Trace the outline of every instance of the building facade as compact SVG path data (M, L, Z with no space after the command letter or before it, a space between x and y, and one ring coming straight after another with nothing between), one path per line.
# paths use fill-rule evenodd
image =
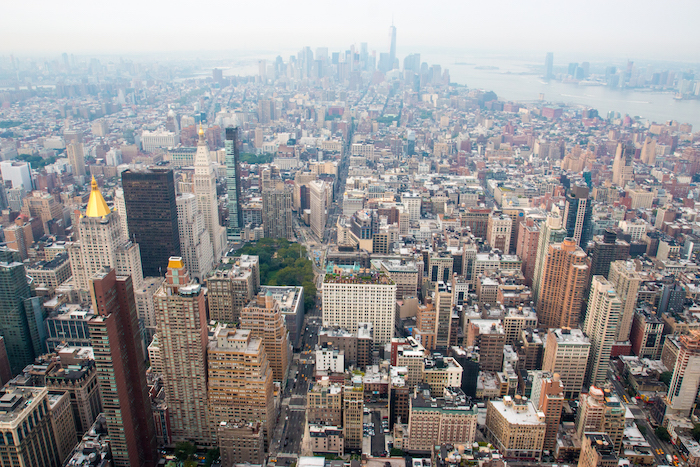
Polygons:
M292 215L292 187L278 182L278 186L268 189L264 189L262 193L262 219L265 237L270 238L285 238L289 240L293 240Z
M120 214L115 211L111 211L100 192L96 181L93 176L90 195L85 213L79 217L78 224L79 240L72 244L67 245L75 286L87 296L89 279L106 267L115 269L118 275L131 276L134 288L139 289L143 284L143 274L140 245L131 242L127 237L128 233L123 231Z
M211 427L209 423L206 400L207 386L207 374L206 353L208 338L205 291L202 286L192 281L181 257L171 257L168 266L166 276L161 287L154 295L157 319L157 332L162 361L162 374L164 382L165 398L169 408L173 440L177 442L186 440L202 445L210 445L212 438Z
M518 459L539 461L541 457L546 429L545 414L535 409L532 403L516 395L514 399L509 396L504 396L503 400L489 400L487 406L486 425L487 437L506 459Z
M122 184L128 220L129 238L139 244L144 276L163 277L171 256L181 256L174 177L172 170L156 169L148 170L127 170L122 173Z
M176 201L178 214L178 229L181 253L187 269L198 282L203 283L205 277L214 268L214 250L212 249L211 238L206 228L202 214L198 207L196 196L190 193L183 193L177 197Z
M219 219L218 199L216 185L216 176L212 167L210 157L209 151L202 126L200 124L199 135L199 139L194 163L195 167L194 178L194 193L196 197L196 203L203 216L204 226L209 237L212 248L214 264L218 264L227 244L225 227L221 226Z
M356 275L326 274L323 283L322 305L324 326L339 326L356 333L359 323L373 323L374 344L383 344L389 342L393 336L395 325L395 307L396 285L392 280L382 273L373 273L368 276Z
M217 441L221 449L242 449L242 444L231 438L230 433L222 434L219 427L224 423L233 425L240 422L260 424L264 447L269 446L275 419L275 406L273 396L273 375L268 356L263 347L262 339L253 337L250 330L238 330L221 325L215 329L214 338L209 342L208 363L209 386L208 391L210 418L218 436L226 435Z
M542 369L547 372L559 374L564 387L564 395L566 399L573 399L579 396L584 384L591 344L589 338L579 329L550 329L546 341Z
M584 323L583 330L589 338L591 343L590 356L586 382L591 385L602 386L607 379L607 374L612 347L616 340L618 326L622 310L622 303L617 296L613 285L602 276L594 276L591 285L587 311Z
M241 241L241 232L244 226L242 218L241 197L241 182L239 162L238 133L238 128L226 128L225 133L225 148L226 176L228 200L228 208L229 214L228 223L226 227L227 237L228 241Z
M241 311L240 322L240 329L250 329L253 337L261 338L272 368L274 380L285 384L292 355L292 350L289 339L289 334L283 317L277 302L269 291L265 295L260 294Z
M3 318L0 322L0 332L3 336L11 371L13 375L20 373L25 366L32 364L35 358L43 353L46 336L44 321L44 313L38 297L33 297L27 278L24 265L21 261L18 252L0 246L0 292L3 298L0 302L0 314Z
M540 326L548 328L572 328L577 327L586 288L588 276L588 269L587 256L577 244L574 239L566 238L562 243L549 245L548 252L544 262L537 304L538 321Z
M630 337L630 332L637 303L638 293L642 278L640 274L635 270L635 266L633 262L623 261L614 261L610 264L609 281L612 283L619 298L622 302L622 315L618 327L617 337L616 338L618 342L626 342Z
M155 429L146 380L146 371L131 278L127 276L118 276L113 269L93 276L90 281L91 295L96 315L89 323L89 331L96 363L103 407L110 436L111 449L115 467L155 467L157 461Z

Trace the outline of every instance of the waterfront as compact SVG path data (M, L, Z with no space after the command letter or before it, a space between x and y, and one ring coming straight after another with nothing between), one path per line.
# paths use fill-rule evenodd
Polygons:
M540 72L536 72L544 63L544 53L542 63L522 60L509 60L496 57L472 56L421 56L421 60L430 63L440 63L443 69L449 69L451 81L472 88L491 90L497 94L499 99L526 102L538 101L540 93L544 94L544 100L548 102L587 106L597 109L601 117L605 118L608 111L618 112L622 115L639 116L649 121L664 122L668 120L677 120L683 123L692 123L695 131L700 130L700 100L675 100L673 92L658 92L639 90L626 90L612 89L605 86L582 86L554 81L547 83L543 82ZM480 69L480 67L497 67L497 69Z
M439 54L421 54L421 61L430 64L441 64L442 70L449 69L451 82L473 88L494 91L500 100L528 103L539 101L540 94L544 94L544 100L555 104L578 105L595 108L603 119L609 111L616 111L622 115L637 116L652 122L664 122L670 120L676 120L682 123L691 123L695 131L700 131L700 99L686 100L674 100L675 92L661 92L648 90L612 89L606 86L582 86L556 81L544 82L541 76L544 62L544 53L542 63L529 59L518 59L510 57L482 55ZM265 59L270 63L277 56L271 54L254 57L249 53L246 57L239 57L233 66L224 70L224 75L252 76L258 73L257 59ZM600 70L603 66L599 63L591 63L594 67ZM555 68L562 68L564 64L560 62L555 62ZM295 54L285 51L281 56L285 57ZM399 61L403 70L403 56Z

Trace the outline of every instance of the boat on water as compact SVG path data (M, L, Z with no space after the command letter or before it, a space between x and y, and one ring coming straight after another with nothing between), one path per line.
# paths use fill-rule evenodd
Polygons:
M602 86L606 83L599 82L601 81L586 80L582 80L577 84L580 86Z

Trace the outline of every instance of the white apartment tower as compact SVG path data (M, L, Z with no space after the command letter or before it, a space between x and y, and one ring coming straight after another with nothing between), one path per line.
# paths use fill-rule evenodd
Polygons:
M198 207L202 213L206 230L208 232L213 252L214 264L218 264L224 252L226 245L226 228L220 225L219 221L218 204L218 200L216 192L216 177L211 164L209 150L204 137L204 131L200 124L199 135L199 139L195 156L194 191Z
M487 240L492 248L500 250L502 253L507 254L509 253L511 237L512 224L512 220L510 216L500 213L491 213L488 219L487 230Z
M420 195L415 193L404 193L401 197L401 201L404 206L409 212L409 221L416 221L420 220L421 206L422 200Z
M114 194L114 209L119 215L120 222L122 230L125 236L129 236L127 216L125 200L124 196L124 192L122 188L116 188Z
M579 329L550 329L547 336L544 353L542 369L546 372L559 374L564 388L564 397L568 399L576 399L583 388L591 345L589 338Z
M618 261L611 262L609 276L609 281L612 283L619 298L622 302L622 315L618 326L617 339L618 342L624 342L629 339L632 323L637 302L639 287L643 277L636 271L634 263L630 261Z
M587 371L586 384L602 387L607 379L607 371L612 347L616 340L619 321L622 313L622 303L617 295L613 284L603 276L595 275L592 280L586 316L584 323L583 330L590 339L591 345L589 364Z
M323 283L322 296L323 326L340 326L355 334L359 323L372 323L374 332L373 336L375 344L386 344L392 339L395 326L396 283L383 273L364 274L353 275L327 274Z
M666 399L667 405L667 413L671 411L686 418L695 405L696 396L700 385L700 332L694 331L689 335L684 335L680 337L680 347Z
M187 269L193 277L198 279L199 283L203 283L206 276L214 267L214 256L209 234L206 229L202 213L198 208L195 195L188 193L183 193L176 198L178 214L178 226L182 255Z

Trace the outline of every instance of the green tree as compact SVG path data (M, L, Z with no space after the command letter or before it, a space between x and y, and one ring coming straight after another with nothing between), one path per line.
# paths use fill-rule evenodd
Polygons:
M390 452L390 456L393 457L403 457L405 456L405 452L403 450L395 448L391 448Z
M303 286L305 295L304 302L305 309L313 308L317 292L314 283L314 274L311 262L306 256L306 249L298 243L291 243L286 239L282 238L278 239L264 238L255 243L248 244L238 250L238 254L254 255L259 256L261 285Z
M667 442L671 440L670 435L665 427L661 426L660 426L655 429L655 433L658 439L662 441Z
M239 161L249 164L264 164L272 162L274 158L273 154L266 153L258 155L251 153L244 153L239 156Z
M692 431L693 438L697 441L700 441L700 424L695 424Z
M213 464L212 463L218 460L220 456L220 452L219 448L215 448L217 449L211 449L207 451L205 459L205 467L209 467Z
M178 460L183 461L190 459L192 455L196 452L196 447L192 443L184 441L186 442L178 442L175 447L174 455L176 456Z
M37 170L46 166L52 164L56 161L56 157L52 156L45 159L38 155L29 155L23 154L18 156L18 159L24 161L29 162L32 168L33 169Z
M662 373L661 373L659 377L659 381L663 382L664 384L669 385L671 381L673 375L673 371L666 371Z

